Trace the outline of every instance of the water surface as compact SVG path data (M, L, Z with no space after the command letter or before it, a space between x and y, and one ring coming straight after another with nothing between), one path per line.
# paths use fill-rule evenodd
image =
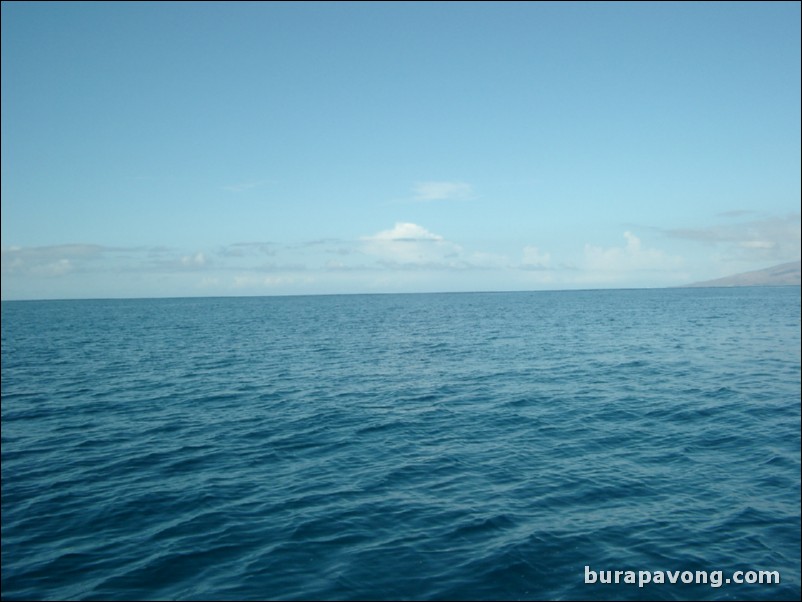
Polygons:
M798 599L800 592L800 288L791 287L510 293L13 302L2 302L2 597L8 599ZM584 566L597 570L739 570L779 570L781 585L585 585Z

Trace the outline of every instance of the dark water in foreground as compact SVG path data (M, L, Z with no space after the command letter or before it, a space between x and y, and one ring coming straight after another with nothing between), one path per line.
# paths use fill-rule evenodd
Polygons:
M23 302L2 303L2 597L10 599L799 599L800 590L800 288L793 287L527 293ZM699 571L773 570L781 574L780 585L585 585L584 566L594 570Z

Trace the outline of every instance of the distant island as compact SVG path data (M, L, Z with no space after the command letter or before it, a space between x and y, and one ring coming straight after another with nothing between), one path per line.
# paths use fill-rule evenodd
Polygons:
M749 286L800 286L800 270L801 262L799 261L785 263L764 269L741 273L721 278L684 285L688 287L726 287Z

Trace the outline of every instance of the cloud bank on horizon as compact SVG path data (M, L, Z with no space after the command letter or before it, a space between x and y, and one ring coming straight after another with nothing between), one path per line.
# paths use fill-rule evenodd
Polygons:
M689 283L699 271L683 255L672 254L626 229L617 243L608 246L586 243L571 255L561 256L529 244L509 254L468 247L412 222L397 222L390 228L352 240L331 239L292 244L269 242L242 242L209 249L184 249L161 247L106 247L94 244L68 244L38 247L3 247L2 252L3 291L15 292L7 298L49 298L48 290L58 291L62 298L103 297L421 292L675 286ZM773 264L800 254L800 214L776 218L688 231L650 232L653 239L690 238L713 249L725 271L717 276L726 276L738 270L737 266Z
M2 299L520 290L676 286L800 259L800 6L796 3L736 3L645 5L595 3L590 5L478 4L199 4L2 4Z

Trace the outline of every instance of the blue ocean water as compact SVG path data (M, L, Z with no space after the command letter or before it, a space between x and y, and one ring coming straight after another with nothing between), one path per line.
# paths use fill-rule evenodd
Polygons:
M2 595L4 599L378 599L446 600L569 599L800 599L800 288L786 287L503 293L15 302L2 302ZM778 570L780 585L585 584L585 566L593 570L674 571Z

